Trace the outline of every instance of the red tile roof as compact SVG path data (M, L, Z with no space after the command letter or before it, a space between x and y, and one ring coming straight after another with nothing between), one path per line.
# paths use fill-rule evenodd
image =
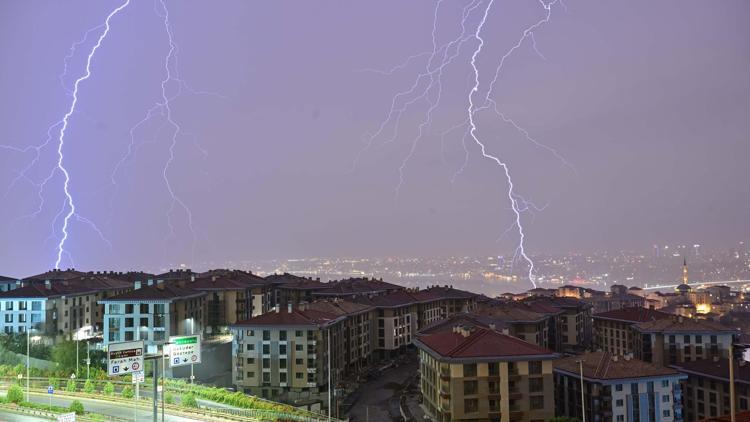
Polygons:
M23 281L30 281L34 280L38 281L51 280L63 280L71 278L78 277L86 275L86 272L77 271L74 269L68 269L64 270L56 269L39 274L25 278Z
M670 318L670 314L656 310L640 307L630 307L599 313L593 315L594 318L630 322L637 322L637 323Z
M441 358L461 360L491 359L498 360L526 357L541 359L552 359L558 356L553 352L511 336L489 329L474 327L467 336L463 333L445 330L430 334L417 335L416 345Z
M729 375L729 368L728 359L721 359L714 361L710 359L687 362L676 364L671 367L683 372L690 374L699 374L705 376L728 381ZM735 382L746 384L750 384L750 364L740 365L735 361Z
M207 293L180 286L174 283L166 283L156 284L150 286L146 286L108 298L102 301L113 302L136 302L146 300L169 300L184 299L204 296Z
M737 330L714 321L679 317L672 315L671 318L661 319L638 323L632 326L637 330L643 332L672 333L691 333L696 332L703 333L722 332L724 333L737 332Z
M330 323L338 319L338 315L332 313L320 311L316 309L294 309L290 312L284 309L277 311L272 311L243 321L239 321L231 326L236 327L276 326L280 327L287 326L305 326L320 327Z
M679 375L680 373L674 369L657 365L632 358L626 359L621 356L614 356L608 352L597 351L599 352L588 352L582 355L572 356L557 360L553 363L555 370L559 370L574 374L579 374L580 369L578 361L583 360L583 371L584 377L594 381L601 380L611 380L616 379Z
M469 313L461 313L459 314L455 314L448 318L436 321L420 330L419 334L431 334L443 331L452 331L454 327L459 326L480 327L490 329L494 326L495 331L502 331L506 326L505 322L501 320L497 320L490 317Z
M197 290L242 290L262 286L271 285L267 280L259 276L250 273L242 272L225 272L220 274L216 273L213 275L194 279L185 283L186 287Z
M377 294L404 289L404 287L397 285L385 282L381 280L364 278L349 278L349 279L333 281L326 283L327 289L314 293L318 295L333 296L347 296L363 294Z
M0 292L0 298L51 298L63 296L74 296L94 293L107 290L121 290L131 288L132 284L106 277L96 276L83 276L64 280L52 281L47 283L37 280L26 281L26 285L7 292Z

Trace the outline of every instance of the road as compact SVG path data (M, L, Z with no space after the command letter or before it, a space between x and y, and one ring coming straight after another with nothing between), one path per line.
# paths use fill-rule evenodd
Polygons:
M69 407L73 400L79 400L84 406L85 410L109 416L138 421L151 421L153 416L151 409L138 408L137 413L132 406L126 406L122 403L118 402L114 403L96 399L63 397L52 394L51 400L51 404L55 406ZM32 392L29 400L35 403L50 404L50 398L48 394L34 393ZM199 419L191 419L167 414L165 416L165 422L199 422ZM7 415L3 414L0 421L4 421Z
M16 414L11 412L7 412L3 410L0 410L0 422L34 422L43 421L47 422L50 420L31 416Z
M362 384L354 394L355 400L348 416L354 421L395 421L400 419L398 393L412 375L418 371L418 364L414 356L410 356L406 361L397 366L391 367L379 373L377 378Z

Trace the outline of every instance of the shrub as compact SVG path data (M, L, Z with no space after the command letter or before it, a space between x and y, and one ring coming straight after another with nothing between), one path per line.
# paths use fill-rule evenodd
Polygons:
M134 397L134 393L132 387L128 386L127 386L123 388L121 394L122 397L125 398L129 399Z
M111 396L114 392L114 386L112 382L107 382L104 387L103 390L103 394L107 396Z
M76 392L77 390L77 384L75 380L73 379L69 379L67 382L67 384L65 390L69 392Z
M94 383L90 380L86 380L85 384L84 385L84 392L91 394L95 392L95 388Z
M59 390L59 381L57 378L49 377L48 380L48 385L53 387L54 390Z
M198 404L194 394L190 393L189 393L182 395L181 402L182 406L187 407L193 408L197 408Z
M174 404L174 395L170 392L166 392L164 396L164 402L167 404Z
M6 397L7 401L13 403L17 404L24 401L24 395L23 391L21 387L17 385L13 385L9 387Z
M70 411L75 412L77 415L81 415L85 413L83 404L79 401L77 400L73 400L70 405Z

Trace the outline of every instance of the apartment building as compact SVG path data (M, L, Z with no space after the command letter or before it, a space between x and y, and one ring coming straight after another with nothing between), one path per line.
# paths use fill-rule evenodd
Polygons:
M649 362L665 366L694 360L709 359L716 357L727 358L730 345L739 334L737 330L713 321L687 318L673 315L669 318L659 319L652 321L643 322L632 325L634 331L633 344L634 357Z
M533 297L523 301L537 310L554 316L557 321L554 325L555 332L550 335L550 343L547 347L562 351L581 351L591 346L592 336L591 316L592 306L583 300L570 297ZM559 309L559 312L552 312ZM550 329L554 326L550 324Z
M157 347L173 335L197 334L203 332L206 309L206 293L181 286L176 283L146 281L146 285L137 282L133 290L98 301L104 308L103 337L105 347L108 343L136 340L144 340L149 352L156 351Z
M635 333L632 327L634 324L662 319L668 319L673 317L670 314L646 308L639 307L637 308L626 308L595 314L593 316L593 325L594 337L593 346L594 350L602 350L617 355L623 356L629 353L634 353L634 337Z
M0 292L0 308L3 316L0 322L2 333L17 333L32 329L38 334L46 337L44 341L51 342L65 338L85 339L100 333L103 325L103 308L97 301L108 296L125 292L132 288L132 284L100 276L83 276L52 281L40 281L29 279L23 282L23 286L6 292Z
M686 420L692 421L731 415L729 383L729 359L708 359L708 360L685 362L673 365L673 368L687 375L687 379L683 380L684 401ZM750 408L750 366L744 361L735 363L734 373L735 381L735 412L747 412Z
M584 419L581 404L581 378L583 378L583 392L585 407L585 421L614 422L657 421L666 422L681 422L683 418L681 381L688 377L673 369L656 365L627 357L618 356L611 353L598 351L561 359L554 362L554 375L556 415Z
M550 349L550 325L557 323L549 321L555 316L544 313L535 311L529 306L523 303L494 301L481 304L477 307L475 313L481 316L503 321L507 328L509 334L515 337L546 349Z
M8 277L0 275L0 292L6 292L15 288L19 286L19 280L11 277Z
M383 295L406 289L402 286L385 282L381 279L369 278L350 278L348 279L331 281L325 284L327 288L311 293L317 298L335 298L349 300L353 299L359 296Z
M546 421L554 416L552 361L557 355L548 350L491 329L468 325L447 326L419 335L415 341L419 351L421 381L420 385L424 405L431 420L442 421Z
M192 277L188 281L182 280L177 282L179 286L183 286L193 290L206 293L206 304L207 312L204 322L207 330L211 332L226 332L230 324L270 311L274 305L274 286L263 278L248 272L233 270L214 270L197 277Z
M624 308L635 307L644 307L646 303L645 297L630 293L628 288L623 285L612 285L610 292L593 294L583 299L592 306L592 313L600 313Z
M380 358L392 356L400 352L412 343L413 338L418 329L418 306L417 299L411 294L405 291L399 291L385 295L357 298L355 302L367 305L375 309L373 342L375 351Z
M288 402L294 402L301 399L317 399L322 401L323 396L328 389L328 368L326 364L329 350L326 344L329 333L324 330L335 319L334 315L308 311L283 309L260 315L231 325L230 330L233 335L232 352L233 359L232 370L233 383L238 390L246 393Z

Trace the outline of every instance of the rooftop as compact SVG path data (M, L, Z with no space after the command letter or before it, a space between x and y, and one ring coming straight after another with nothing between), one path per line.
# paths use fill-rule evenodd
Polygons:
M682 372L690 374L697 374L717 379L728 381L729 368L728 359L720 359L716 361L709 359L705 360L701 360L681 363L670 366ZM735 364L735 381L741 383L750 384L750 365L746 364L742 365Z
M508 303L498 304L495 303L482 306L475 312L480 315L509 323L533 323L545 320L546 314L532 310L528 305L521 303Z
M404 287L373 278L350 278L348 279L332 281L326 283L327 289L316 294L330 296L346 296L362 294L375 294L404 289Z
M195 290L189 288L181 287L176 284L168 283L160 283L148 286L143 286L137 289L133 290L105 299L108 302L133 302L149 300L167 300L184 299L198 297L205 295L205 293Z
M97 276L86 276L44 283L36 280L16 289L5 292L0 292L0 298L51 298L63 296L75 296L94 293L105 290L130 288L131 284L121 281L105 277Z
M584 377L592 381L600 381L622 379L680 375L677 370L653 364L636 359L613 355L608 352L598 351L596 352L588 352L582 355L568 357L558 360L553 363L555 370L559 370L578 375L580 371L579 361L583 361L583 371Z
M432 333L418 335L415 342L417 346L441 358L448 359L483 359L510 360L522 358L552 359L558 356L548 350L494 330L478 327L462 328L454 330L443 330Z
M422 329L418 334L431 334L443 331L451 331L456 326L478 327L483 328L494 329L500 331L506 326L505 322L501 320L497 320L490 317L469 313L458 313L460 314L455 314L448 318L436 321Z
M234 324L233 327L279 326L277 327L292 326L304 326L319 327L330 323L339 318L339 315L315 309L305 309L295 308L290 311L287 309L281 309L262 314L244 321L240 321Z
M671 318L670 314L656 310L640 307L629 307L595 314L594 313L593 318L637 323L657 320Z
M22 280L25 281L30 281L34 280L38 281L53 280L63 280L71 278L78 277L86 275L86 272L78 271L71 268L66 270L59 269L55 269L39 274L27 277Z
M632 327L641 332L672 333L714 332L734 333L738 330L710 320L694 319L671 315L670 318L661 319L637 323Z

